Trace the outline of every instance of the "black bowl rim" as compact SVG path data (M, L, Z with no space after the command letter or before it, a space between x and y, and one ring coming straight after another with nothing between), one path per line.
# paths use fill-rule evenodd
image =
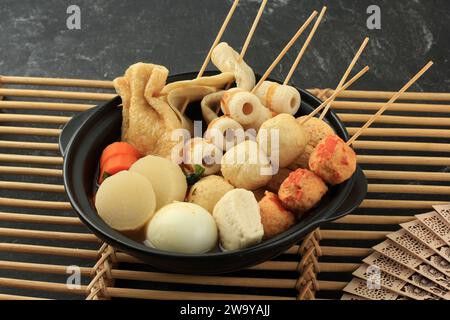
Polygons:
M117 97L110 101L96 108L76 131L67 147L65 152L63 169L64 173L64 183L66 191L73 208L84 222L97 234L102 238L110 241L104 241L118 247L127 249L123 251L132 251L138 256L150 254L156 254L168 258L180 258L199 259L230 256L241 256L261 250L271 250L283 244L290 243L294 243L302 238L304 234L316 228L322 224L337 219L333 215L349 195L356 180L356 174L344 183L345 187L341 191L338 198L332 199L333 205L327 208L328 215L312 221L309 225L300 228L293 227L281 235L252 247L240 250L232 251L224 251L192 255L190 254L172 253L145 246L144 244L133 240L123 235L111 228L105 230L90 219L89 214L84 213L80 207L72 194L72 189L67 182L70 163L68 159L72 159L72 153L76 150L74 146L81 143L77 138L89 124L95 114L104 107L116 99L120 101ZM332 110L326 115L343 134L342 138L346 141L349 139L348 133L342 122ZM303 100L305 96L310 100L320 105L322 101L309 92L300 88L296 87L302 95ZM196 73L189 72L170 76L168 82L174 79L184 77L192 77ZM218 74L215 71L209 71L204 74L211 75ZM268 79L269 81L279 82L278 80Z

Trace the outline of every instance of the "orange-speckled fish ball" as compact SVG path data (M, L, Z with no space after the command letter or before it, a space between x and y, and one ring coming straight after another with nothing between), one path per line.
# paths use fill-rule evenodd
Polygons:
M322 140L317 146L310 157L309 165L311 170L325 181L331 185L337 185L349 179L355 173L357 162L356 155L353 149L345 143L342 139L335 135L331 135Z
M299 217L316 206L327 192L328 188L321 178L309 170L303 169L298 169L289 175L289 176L282 184L278 193L278 195L284 207L298 214Z
M286 231L294 225L296 221L295 216L290 212L285 209L282 205L277 195L273 193L266 191L264 196L259 203L260 209L261 220L264 230L264 237L263 239L267 240L273 238L278 235Z

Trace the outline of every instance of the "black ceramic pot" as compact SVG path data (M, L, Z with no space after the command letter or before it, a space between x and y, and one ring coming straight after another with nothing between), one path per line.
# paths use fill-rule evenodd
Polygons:
M98 215L94 206L93 199L96 188L95 184L99 160L103 149L111 143L118 140L120 136L122 118L120 105L122 100L118 97L106 103L80 114L72 119L63 130L60 139L61 152L64 158L64 183L70 202L82 221L101 239L112 246L133 256L159 269L170 272L196 274L217 274L235 271L262 263L273 258L282 253L298 242L309 233L324 223L332 221L344 216L358 207L365 197L367 190L367 183L364 175L359 167L351 179L338 186L332 187L317 207L313 210L296 225L286 232L272 239L250 248L233 252L220 252L197 255L174 254L153 249L130 239L110 228ZM298 89L302 96L302 104L298 116L307 115L321 104L320 100L304 90ZM327 120L341 138L345 140L350 139L343 124L333 112L328 112ZM194 120L202 120L200 105L193 105L188 108L187 115ZM169 82L191 79L196 78L194 73L170 76Z

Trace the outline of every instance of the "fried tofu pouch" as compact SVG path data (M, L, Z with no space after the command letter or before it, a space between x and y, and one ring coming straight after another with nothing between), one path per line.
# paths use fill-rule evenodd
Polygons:
M176 114L164 99L159 98L159 94L164 87L168 76L168 71L165 67L151 64L138 63L129 67L124 76L114 80L114 85L118 94L122 97L123 107L122 140L132 144L142 155L153 155L168 158L171 156L171 150L179 141L172 141L171 136L173 130L181 128L182 124Z

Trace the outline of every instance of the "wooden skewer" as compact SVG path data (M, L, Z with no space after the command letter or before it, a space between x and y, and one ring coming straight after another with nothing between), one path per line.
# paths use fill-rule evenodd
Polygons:
M239 61L242 61L245 56L246 53L248 48L251 41L261 18L264 12L264 10L268 1L269 0L263 0L260 7L256 17L251 28L242 48L241 53L240 51Z
M345 90L349 87L361 77L368 71L371 69L367 66L364 68L350 80L343 86L338 90L334 92L332 96L331 96L326 100L317 108L304 119L300 124L304 124L317 114L329 103L341 92Z
M197 78L198 78L202 77L210 61L212 53L215 48L220 41L232 17L238 5L240 0L235 0L231 8L218 33L214 42L209 51L197 76Z
M287 76L285 79L283 84L286 85L289 83L303 56L307 49L319 26L326 12L327 8L328 7L324 6L309 35L298 55Z
M265 8L268 1L269 0L263 0L260 7L256 17L250 30L247 36L239 56L238 61L239 62L243 60L247 51L247 50L255 32L263 13ZM233 82L230 82L225 86L225 90L231 89L230 88ZM217 108L216 113L217 114L220 110L220 108Z
M259 87L269 76L274 69L282 59L288 51L295 43L312 21L317 15L319 13L315 10L303 25L302 25L294 36L288 43L264 74L260 80L256 85L252 91L253 94Z
M238 5L240 0L235 0L232 6L219 31L207 55L199 72L197 76L197 79L202 77L210 61L212 54L213 51L219 43L232 17ZM180 109L181 114L184 115L188 106L190 100L186 99Z
M337 90L338 90L343 86L354 67L362 54L368 43L369 42L369 38L365 38L360 48L357 52L355 56L350 64L341 80L338 85L336 89ZM327 105L319 118L321 120L323 120L328 112L330 108L332 103L334 100L327 104Z
M347 143L347 145L351 145L355 140L357 140L360 135L378 119L378 117L382 115L394 102L414 84L423 74L427 72L429 68L434 64L431 60L430 62L421 69L407 84L388 101L363 127L361 127L358 131Z

